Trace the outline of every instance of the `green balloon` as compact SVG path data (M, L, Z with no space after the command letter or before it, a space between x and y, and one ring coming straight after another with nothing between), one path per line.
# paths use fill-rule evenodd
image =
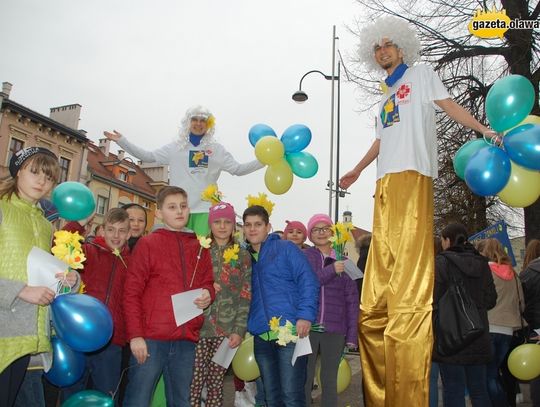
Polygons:
M453 160L453 164L454 170L457 176L463 180L465 179L465 169L472 155L482 148L490 146L484 139L476 139L467 142L463 145L460 148L456 153Z
M62 407L113 407L114 403L111 397L101 392L94 390L84 390L74 394L65 401L62 405Z
M519 75L509 75L499 79L493 84L486 97L485 108L487 117L491 126L495 131L500 132L510 129L518 124L529 115L534 105L535 97L535 93L533 85L526 77Z

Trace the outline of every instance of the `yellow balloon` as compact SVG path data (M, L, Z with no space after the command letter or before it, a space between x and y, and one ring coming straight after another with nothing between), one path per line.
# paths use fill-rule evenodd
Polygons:
M352 371L350 366L348 362L345 358L342 358L338 368L337 381L337 393L339 394L347 389L351 382L352 375ZM320 388L322 388L320 374L321 366L320 362L320 358L318 358L316 364L316 381Z
M504 131L503 133L505 134L517 127L522 125L527 124L540 125L540 116L532 115L528 115L523 121L509 129Z
M292 185L293 181L293 173L289 165L285 159L281 160L269 166L268 167L265 174L265 184L269 191L277 195L283 194L287 192Z
M253 337L249 337L242 342L232 361L232 367L235 374L239 379L246 381L252 381L256 379L261 375L254 355L254 342Z
M511 171L509 180L505 187L497 194L502 201L513 207L526 207L534 203L540 196L540 171L528 169L519 165L512 161L511 162Z
M524 344L515 348L510 354L508 358L508 367L510 371L517 379L526 381L531 380L539 376L540 376L540 346L536 344Z
M262 163L267 165L271 165L278 162L284 158L284 152L285 152L283 143L276 137L270 136L264 136L258 140L255 146L255 154L257 159Z

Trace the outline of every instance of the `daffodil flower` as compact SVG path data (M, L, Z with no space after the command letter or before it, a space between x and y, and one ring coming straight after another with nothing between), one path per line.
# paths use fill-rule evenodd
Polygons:
M247 206L250 207L256 205L261 206L268 212L269 216L272 214L273 209L275 205L272 201L268 200L267 195L264 193L259 193L257 197L250 195L249 194L246 198L247 202Z
M209 202L213 205L214 205L222 201L223 196L222 192L218 190L218 188L217 184L210 184L201 194L201 199Z
M270 330L277 333L277 343L281 346L285 346L291 342L296 343L299 337L295 333L295 328L293 324L287 319L284 326L280 326L281 317L278 318L273 316L269 322Z
M281 317L278 318L274 316L271 319L269 322L269 326L271 331L278 331L281 318Z
M114 255L119 258L122 262L125 268L126 267L127 269L127 266L123 258L119 249L117 248L116 248L112 251L113 255Z
M76 232L74 233L65 230L61 230L54 233L54 240L55 244L51 250L54 256L67 263L70 269L81 269L85 266L81 264L87 259L82 251L81 242L84 238Z
M197 236L197 238L201 247L206 249L210 248L212 240L213 239L200 235L202 236Z
M230 264L234 266L239 257L238 255L239 253L239 246L238 244L234 244L234 246L228 248L224 251L223 255L224 263L226 264Z

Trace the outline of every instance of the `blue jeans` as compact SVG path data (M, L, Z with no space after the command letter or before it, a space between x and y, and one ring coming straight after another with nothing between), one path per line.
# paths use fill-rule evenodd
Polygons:
M96 352L86 353L86 368L81 379L74 384L62 389L62 401L64 401L74 394L87 388L88 378L92 377L93 389L97 390L109 395L115 392L119 384L121 375L121 363L122 347L109 343L108 345Z
M493 407L506 407L508 406L506 393L502 385L500 371L500 367L503 362L510 347L512 337L513 336L495 333L490 333L494 351L493 360L487 365L487 381L489 394Z
M465 391L468 389L471 402L473 407L491 407L491 403L487 389L487 384L486 365L459 365L439 363L440 372L443 386L443 399L445 407L465 407Z
M42 380L43 370L40 369L36 370L27 370L24 380L17 395L14 407L26 407L30 406L35 407L45 407L44 390Z
M255 380L257 392L255 397L255 401L257 406L265 406L265 400L264 385L261 377L260 377Z
M307 365L307 356L298 357L294 366L291 364L295 343L290 343L285 346L278 345L276 341L266 341L255 335L254 340L254 353L261 375L263 381L267 407L279 407L283 406L292 407L306 407L304 387L306 379Z
M439 368L439 364L435 362L432 362L430 375L429 398L429 407L438 407L438 390Z
M129 379L124 400L123 407L146 407L150 406L154 390L162 373L163 375L167 407L190 407L190 387L193 373L196 343L183 340L168 341L145 339L149 356L144 364L138 364L136 360L132 355L130 362Z

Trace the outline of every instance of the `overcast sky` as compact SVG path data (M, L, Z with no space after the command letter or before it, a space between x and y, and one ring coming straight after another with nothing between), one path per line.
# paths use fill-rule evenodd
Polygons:
M100 0L88 1L66 0L5 0L0 4L2 49L0 64L0 81L13 83L11 99L48 116L50 107L78 103L83 105L79 129L87 130L89 138L97 142L104 130L116 129L141 146L150 150L161 146L176 138L180 121L188 107L197 104L206 105L216 117L216 137L241 163L254 159L254 150L248 140L248 131L254 124L265 123L274 128L279 137L289 125L300 123L307 125L313 132L312 143L304 150L313 154L319 162L319 173L311 179L295 178L292 188L286 194L278 196L268 193L264 183L264 169L245 177L234 177L224 173L220 179L220 188L239 214L245 209L246 195L267 192L276 205L271 221L276 229L284 229L286 219L306 222L313 213L328 213L328 193L325 189L329 176L330 82L313 73L302 82L310 100L300 106L290 99L302 75L313 68L332 74L332 26L336 25L339 49L345 57L355 52L356 38L345 30L362 11L353 0L206 0L186 1ZM341 174L353 167L369 147L374 139L373 113L358 113L360 95L353 84L343 81L341 89ZM340 211L352 210L355 225L371 231L375 169L373 164L350 190L351 194L340 200Z

